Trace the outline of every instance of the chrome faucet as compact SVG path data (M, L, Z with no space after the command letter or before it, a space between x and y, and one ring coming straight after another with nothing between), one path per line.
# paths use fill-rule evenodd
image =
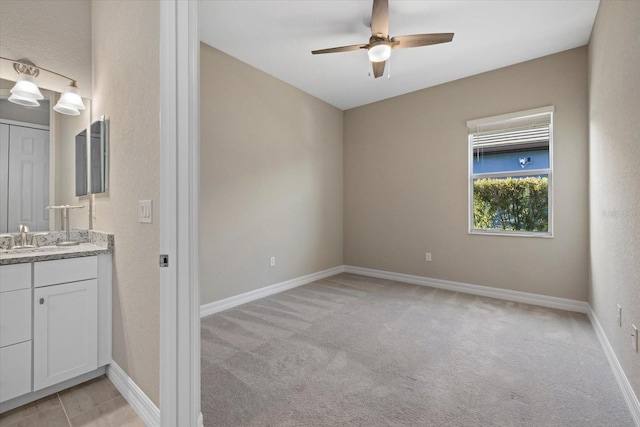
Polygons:
M29 229L26 225L20 224L18 228L18 231L20 235L20 248L33 247L32 245L28 245L27 242L27 238L29 235ZM33 242L33 238L32 236L32 240Z
M28 234L29 230L28 227L22 224L20 224L18 228L18 230L20 234L21 246L26 246L26 238Z

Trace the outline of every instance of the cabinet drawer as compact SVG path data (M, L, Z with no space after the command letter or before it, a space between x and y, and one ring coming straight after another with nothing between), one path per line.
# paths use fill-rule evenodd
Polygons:
M30 288L31 286L31 263L23 263L25 264L5 265L0 267L0 292L4 292Z
M21 343L1 348L0 349L0 403L30 392L31 390L31 368L32 362L31 341Z
M38 287L71 282L97 278L97 256L90 256L88 257L76 258L37 262L34 265L34 286Z
M0 347L4 347L10 345L29 340L31 339L31 289L24 289L22 290L0 293Z

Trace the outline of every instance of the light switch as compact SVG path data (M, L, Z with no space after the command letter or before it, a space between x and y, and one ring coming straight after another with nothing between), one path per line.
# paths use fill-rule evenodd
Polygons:
M140 200L138 209L139 213L139 217L138 221L141 223L152 223L152 216L153 218L152 209L152 200Z

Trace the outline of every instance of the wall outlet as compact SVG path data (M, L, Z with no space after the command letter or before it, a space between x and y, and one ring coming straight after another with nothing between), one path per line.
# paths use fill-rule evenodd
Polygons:
M432 256L430 252L426 252L425 255L425 261L430 262L432 261Z
M619 327L622 327L622 308L620 304L617 304L616 309L617 307L617 319Z
M271 256L269 259L269 265L270 267L274 267L276 264L275 256Z
M637 352L639 351L639 332L637 327L636 326L632 324L632 347L636 353Z

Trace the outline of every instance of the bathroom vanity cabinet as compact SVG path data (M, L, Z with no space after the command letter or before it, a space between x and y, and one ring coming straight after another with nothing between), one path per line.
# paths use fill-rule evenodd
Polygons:
M0 266L0 413L13 398L17 401L15 406L57 391L61 386L68 387L74 379L93 372L98 375L104 372L104 367L111 362L111 253L98 255Z

